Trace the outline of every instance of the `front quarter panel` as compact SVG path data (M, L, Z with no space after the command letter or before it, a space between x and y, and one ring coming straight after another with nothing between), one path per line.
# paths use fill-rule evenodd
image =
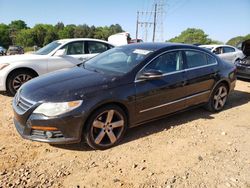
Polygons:
M48 62L47 58L43 58L41 59L31 60L23 61L19 61L10 63L10 65L1 70L0 71L0 91L5 91L6 89L6 81L9 74L14 71L18 69L27 68L34 70L38 75L40 75L44 74L48 72ZM7 61L6 63L8 63Z

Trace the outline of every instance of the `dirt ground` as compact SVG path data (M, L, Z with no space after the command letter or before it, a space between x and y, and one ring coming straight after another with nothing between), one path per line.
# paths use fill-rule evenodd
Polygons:
M16 133L12 119L11 98L0 93L0 187L70 187L74 188L91 187L136 187L140 188L149 187L164 187L168 188L175 187L216 187L220 188L227 187L250 187L250 82L237 81L236 89L230 96L225 110L216 114L212 114L201 108L182 113L145 125L128 130L124 140L121 144L111 149L103 151L93 151L83 143L79 144L58 146L24 140Z

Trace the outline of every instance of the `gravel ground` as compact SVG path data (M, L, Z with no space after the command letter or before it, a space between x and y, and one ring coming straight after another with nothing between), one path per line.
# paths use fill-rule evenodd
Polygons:
M235 91L231 94L225 110L219 113L213 114L201 108L196 109L182 113L148 124L128 130L124 140L121 144L111 149L103 151L94 151L84 144L64 145L58 146L24 140L16 133L12 119L11 98L0 93L0 187L90 187L136 187L140 188L149 187L164 187L168 188L175 187L216 187L220 188L227 187L250 187L250 82L238 81Z

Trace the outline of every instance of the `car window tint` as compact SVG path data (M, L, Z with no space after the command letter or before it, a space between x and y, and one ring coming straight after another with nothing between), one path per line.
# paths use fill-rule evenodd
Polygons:
M64 48L66 49L66 55L71 55L84 54L84 45L83 45L84 43L80 41L76 42L73 42L68 44L63 47Z
M88 52L91 54L97 53L101 53L109 49L108 45L104 44L105 43L95 42L89 41L88 44Z
M226 53L235 52L235 49L230 47L223 47L223 52Z
M203 52L191 51L185 51L187 63L188 68L192 68L201 66L206 65L207 65L207 59L206 54L202 53Z
M166 53L160 56L154 60L147 66L145 67L144 71L152 69L161 71L163 73L169 73L181 70L183 69L183 65L182 54L180 51L174 51L176 52L172 52Z
M217 62L216 58L211 56L212 55L207 55L207 64L216 64Z

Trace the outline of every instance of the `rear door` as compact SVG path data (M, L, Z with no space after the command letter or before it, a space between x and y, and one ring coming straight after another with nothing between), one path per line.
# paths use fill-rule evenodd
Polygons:
M226 61L232 63L233 63L234 59L236 58L237 54L234 48L230 47L222 47L223 53L219 55L220 57L221 58Z
M186 102L187 107L205 102L209 100L210 93L215 83L215 81L218 75L218 64L216 58L211 55L201 51L195 50L184 50L185 69L187 80L186 87L186 91L185 91L188 96Z
M108 44L97 41L87 41L85 47L86 48L85 53L86 53L85 60L87 60L99 54L100 53L101 53L108 50L109 49L113 47L114 46L112 46Z
M183 99L186 95L185 87L184 86L186 82L185 73L183 69L183 60L181 51L174 51L170 52L166 52L159 56L141 70L138 74L139 75L148 70L157 70L163 73L163 77L153 80L136 80L136 115L138 122L146 121L150 119L154 118L177 111L181 109L185 108L185 102Z

